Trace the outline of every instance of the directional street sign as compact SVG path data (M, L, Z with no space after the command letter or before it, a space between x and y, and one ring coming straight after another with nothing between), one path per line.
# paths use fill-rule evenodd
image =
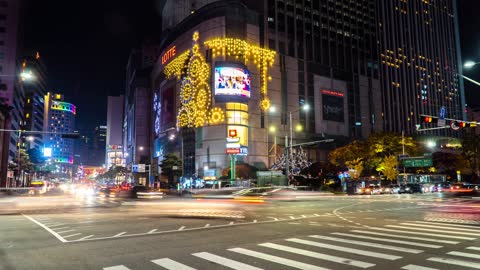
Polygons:
M402 165L405 167L432 167L433 165L433 163L432 158L410 158L408 159L403 159L402 161Z
M446 112L447 114L446 108L447 107L443 106L440 108L439 117L440 119L444 120L446 117Z

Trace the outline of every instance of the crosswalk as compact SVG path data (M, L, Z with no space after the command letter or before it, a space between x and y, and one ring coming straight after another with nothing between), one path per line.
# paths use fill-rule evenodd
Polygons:
M179 254L172 258L164 258L154 259L149 262L163 269L176 270L188 270L225 268L243 270L280 269L287 268L321 270L333 269L374 268L379 265L385 267L386 263L394 261L403 270L480 269L480 246L471 245L464 248L456 248L455 245L480 238L480 226L451 224L437 222L417 221L407 221L392 225L386 225L382 227L367 227L361 230L353 229L345 231L286 238L280 241L256 243L247 247L233 247L214 252L202 251L189 254ZM131 270L128 265L117 265L102 268L106 270ZM416 264L408 264L409 256L423 256L415 259Z

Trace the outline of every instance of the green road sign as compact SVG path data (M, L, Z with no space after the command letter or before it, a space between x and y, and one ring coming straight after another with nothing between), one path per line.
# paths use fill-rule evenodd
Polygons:
M403 159L402 161L402 165L405 167L429 167L433 166L433 163L432 158L411 158L409 159Z

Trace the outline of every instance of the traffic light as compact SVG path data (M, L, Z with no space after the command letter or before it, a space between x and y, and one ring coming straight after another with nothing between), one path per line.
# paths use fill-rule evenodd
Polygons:
M477 123L475 122L461 122L457 125L462 128L467 128L476 127Z
M430 116L423 116L423 122L426 123L432 123L436 122L438 118Z

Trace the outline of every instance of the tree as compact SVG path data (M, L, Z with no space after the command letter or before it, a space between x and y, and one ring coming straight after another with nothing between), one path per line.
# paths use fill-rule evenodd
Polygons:
M463 156L468 162L470 169L473 173L476 179L477 177L478 179L480 172L479 168L480 148L480 137L476 136L474 132L468 132L464 138L463 142L462 143L462 154Z
M398 173L397 169L398 163L397 157L393 155L392 155L385 157L382 162L381 161L376 170L379 172L383 173L387 180L395 180L397 177Z
M297 175L301 174L302 170L303 170L308 167L312 164L310 160L307 159L307 156L304 150L300 147L301 148L295 149L293 153L289 154L288 163L289 171L291 175ZM286 153L282 154L284 155L279 156L271 168L273 170L285 170L286 168Z
M361 158L357 158L357 159L350 161L346 161L345 164L349 170L350 171L354 172L350 174L353 179L358 179L361 175L364 169L363 162Z
M23 173L26 172L33 172L35 169L34 165L31 161L29 156L26 150L24 149L20 149L20 156L16 155L14 160L15 166L11 166L10 168L14 170L16 174L18 180L22 182L25 185L29 184L25 182L23 178Z
M160 165L162 172L162 174L168 177L168 182L172 184L174 180L174 176L181 176L182 161L173 153L169 153L165 155L164 154L164 159ZM172 168L176 165L178 169L175 170Z
M358 159L363 159L365 156L365 143L360 141L355 140L349 144L341 147L337 148L329 153L329 160L333 165L341 167L347 167L347 162L351 162Z

